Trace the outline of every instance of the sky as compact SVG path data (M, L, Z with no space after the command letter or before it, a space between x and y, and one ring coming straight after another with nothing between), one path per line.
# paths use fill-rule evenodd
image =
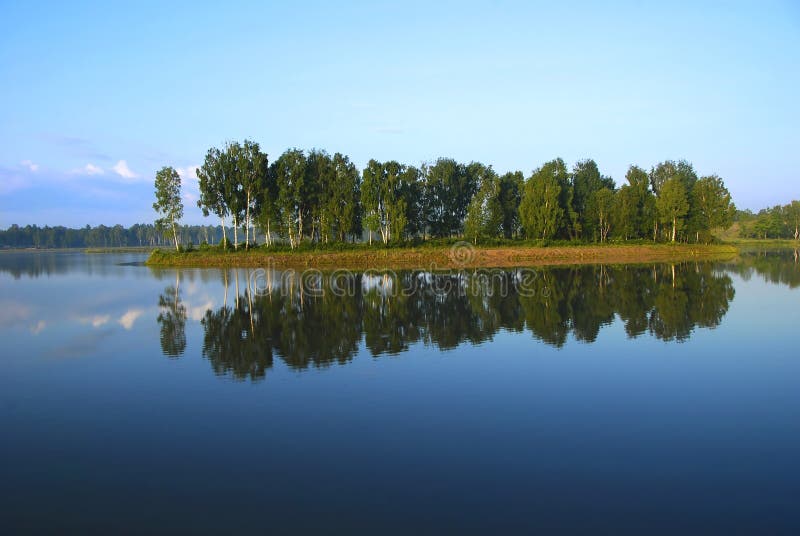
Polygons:
M156 170L169 164L184 177L185 223L217 223L196 209L197 183L193 173L209 148L233 140L254 139L273 159L289 147L318 148L349 155L361 169L371 157L417 165L443 156L491 164L499 172L522 170L526 175L545 162L560 156L570 165L584 158L594 158L603 172L622 184L629 164L648 168L666 159L688 159L700 175L718 174L724 179L738 207L756 210L800 198L800 1L746 2L345 2L12 2L0 0L0 228L26 224L79 226L153 221L153 182Z

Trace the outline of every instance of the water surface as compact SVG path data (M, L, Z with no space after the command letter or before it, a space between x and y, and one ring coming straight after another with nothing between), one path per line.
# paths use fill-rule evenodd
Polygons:
M792 533L800 531L800 360L796 349L800 267L792 252L753 252L737 262L537 269L532 278L524 270L439 274L423 272L295 275L251 270L155 270L142 266L140 254L24 253L0 253L0 430L0 527L1 531L166 532L300 532L363 531L395 533L487 532Z

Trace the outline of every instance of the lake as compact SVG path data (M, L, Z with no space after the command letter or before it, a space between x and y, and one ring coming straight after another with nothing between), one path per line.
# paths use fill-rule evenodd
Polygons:
M153 533L275 532L472 533L800 533L800 353L797 349L800 266L793 251L750 251L738 261L439 273L420 271L321 274L256 270L156 270L143 266L144 254L0 252L0 430L0 532Z

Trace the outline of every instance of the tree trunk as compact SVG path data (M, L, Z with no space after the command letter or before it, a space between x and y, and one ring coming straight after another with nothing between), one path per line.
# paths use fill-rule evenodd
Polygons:
M298 245L301 241L302 243L303 235L303 218L302 211L303 210L299 211L298 224L297 237L297 241Z
M174 216L172 219L172 225L173 235L175 243L176 251L179 251L177 234L174 220Z
M226 222L224 216L221 216L222 234L222 241L224 250L227 246Z
M233 215L232 220L233 218L234 239L234 249L237 250L238 248L238 223L236 215Z
M246 249L249 249L249 241L250 219L250 193L249 188L247 192L247 198L246 215L245 222L246 228L245 245Z
M676 239L676 218L673 218L672 227L672 232L671 241L674 243Z

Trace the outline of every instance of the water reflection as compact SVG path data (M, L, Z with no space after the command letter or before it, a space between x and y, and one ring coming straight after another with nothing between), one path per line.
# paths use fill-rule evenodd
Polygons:
M176 275L176 282L174 286L168 286L160 296L158 301L159 311L157 321L160 326L160 344L163 354L170 357L177 357L183 354L186 348L186 325L187 315L186 308L181 301L179 275Z
M315 274L313 284L276 272L262 294L255 289L253 271L223 271L224 287L221 307L208 309L201 321L203 332L202 353L217 374L252 380L263 378L276 356L293 370L347 363L357 354L361 341L372 356L400 354L416 342L442 350L452 349L463 343L480 344L490 340L500 331L530 332L534 338L561 349L570 338L587 343L594 342L603 327L620 318L629 339L648 334L663 341L686 341L695 329L718 327L735 295L732 278L711 263L686 263L673 265L637 266L589 266L537 270L537 276L523 289L515 283L520 279L517 271L495 271L491 277L467 273L439 274L409 271L396 274L353 274L347 285L348 292L333 292L329 289L342 288L342 280L332 275ZM185 313L177 286L168 288L159 298L162 347L166 355L177 356L185 350Z
M800 249L788 249L772 250L756 248L741 251L740 257L736 262L726 263L725 268L741 276L744 280L748 280L754 275L760 276L764 281L775 284L782 284L794 289L800 287Z

